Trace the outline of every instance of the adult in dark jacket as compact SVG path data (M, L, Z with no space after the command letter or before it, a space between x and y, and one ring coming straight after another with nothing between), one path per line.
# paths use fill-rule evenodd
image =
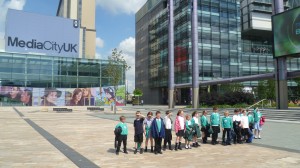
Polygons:
M157 111L156 114L156 118L152 121L151 130L151 134L155 142L155 148L154 153L157 154L162 154L161 149L162 139L166 138L165 137L165 126L162 118L161 117L161 112Z

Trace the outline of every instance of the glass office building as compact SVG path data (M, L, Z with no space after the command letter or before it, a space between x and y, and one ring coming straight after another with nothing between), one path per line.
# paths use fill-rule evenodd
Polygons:
M101 106L110 105L112 100L111 99L118 101L117 105L124 105L125 101L125 72L123 72L123 77L120 82L119 91L116 93L110 81L111 77L108 76L107 67L109 62L105 60L59 57L40 55L0 52L0 101L1 105L17 105L40 106ZM54 94L52 99L47 97L50 93ZM75 103L71 101L76 99L76 97L79 100ZM26 102L26 94L28 94L28 98ZM45 102L47 98L50 102Z
M266 21L267 14L269 9L262 8L271 6L267 0L262 1L244 0L240 1L236 0L198 0L198 28L199 72L199 79L203 81L259 74L274 71L274 62L272 53L271 30L254 27L262 21ZM145 103L154 104L167 104L168 86L168 12L167 1L161 0L148 0L144 6L136 13L136 87L141 88L144 92L144 99ZM175 42L175 84L192 83L192 52L191 19L191 0L174 0ZM181 88L176 90L176 104L184 104L190 101L191 92L190 88ZM289 71L299 69L299 59L293 59L288 62ZM258 82L244 82L245 86L256 87ZM250 12L256 12L256 16L253 25L250 20L254 13ZM288 2L285 9L289 9ZM269 13L269 20L271 17L271 13ZM267 22L265 26L269 26Z
M78 88L108 86L110 86L109 78L106 73L104 73L108 61L104 60L72 58L62 57L57 57L41 55L19 54L8 53L4 52L0 52L0 80L1 86L8 86L31 87L49 87L62 88ZM124 84L124 80L121 82Z

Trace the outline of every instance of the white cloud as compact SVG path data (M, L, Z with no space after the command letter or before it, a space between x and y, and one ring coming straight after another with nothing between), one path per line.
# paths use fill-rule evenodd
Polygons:
M132 67L131 68L130 70L126 72L126 78L128 81L128 86L129 92L131 92L132 93L135 87L135 38L131 37L129 37L121 42L118 47L120 51L121 49L123 52L124 57L128 65Z
M0 50L3 50L4 39L5 23L7 10L10 8L10 9L23 10L24 5L25 7L26 0L0 0Z
M96 47L99 48L103 48L104 46L104 40L99 37L97 37L96 40Z
M96 0L96 5L101 7L104 9L106 9L115 14L125 13L126 14L133 14L137 12L145 3L148 0Z
M96 54L95 58L97 59L101 59L102 55L100 53L96 52Z

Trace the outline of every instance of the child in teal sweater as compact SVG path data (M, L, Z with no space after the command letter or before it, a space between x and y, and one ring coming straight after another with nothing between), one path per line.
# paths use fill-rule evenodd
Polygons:
M218 144L217 137L218 139L218 133L220 133L220 116L218 112L218 108L216 107L214 107L213 110L213 112L210 117L211 126L213 131L212 136L212 145L214 145Z
M188 114L186 115L185 128L186 126L185 134L184 139L185 137L185 149L191 149L190 142L192 141L193 137L193 126L190 115Z
M127 145L127 141L128 129L126 122L125 124L126 118L123 116L120 117L120 122L117 124L115 128L118 129L116 128L121 128L122 131L121 132L119 135L116 135L117 145L116 155L119 155L121 144L123 141L124 153L127 154L128 154L126 146Z
M227 111L225 111L224 116L222 119L221 123L222 127L223 134L222 137L222 141L223 139L222 144L225 145L231 145L231 130L233 127L232 119L229 116L229 112ZM227 133L227 139L225 143L225 136Z

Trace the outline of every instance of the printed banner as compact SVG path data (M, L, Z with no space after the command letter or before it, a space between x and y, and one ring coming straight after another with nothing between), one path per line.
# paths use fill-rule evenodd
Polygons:
M5 98L0 101L8 103L6 104L16 103L20 105L33 106L109 106L114 105L115 102L117 106L125 106L125 85L118 87L117 94L113 87L81 88L33 88L23 87L1 86L0 89L0 97Z
M1 100L2 102L6 100L12 103L18 104L22 104L28 106L32 106L32 88L26 87L17 87L5 86L1 86L0 89L0 94L2 98L3 96L3 100Z

